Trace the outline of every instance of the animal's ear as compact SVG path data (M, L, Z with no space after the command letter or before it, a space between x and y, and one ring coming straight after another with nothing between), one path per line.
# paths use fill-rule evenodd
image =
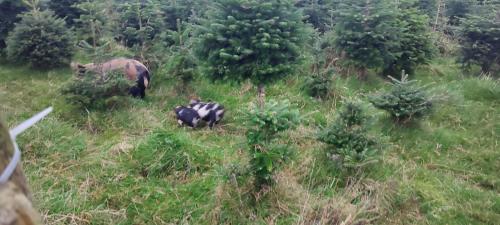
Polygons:
M81 75L86 72L86 67L83 65L78 63L72 62L71 62L70 66L72 69L73 70L80 75Z
M78 69L78 65L80 64L73 62L70 63L70 68L73 70L77 70Z
M200 102L200 100L199 99L191 98L189 104L196 104Z
M148 88L149 83L148 79L143 78L144 86L146 88Z

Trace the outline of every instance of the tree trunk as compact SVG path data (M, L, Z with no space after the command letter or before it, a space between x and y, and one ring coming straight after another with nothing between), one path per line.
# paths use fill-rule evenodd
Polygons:
M94 21L91 21L90 26L91 24L92 40L93 42L94 54L98 55L97 54L97 49L96 51L97 43L96 30L95 26Z
M18 164L16 169L8 182L0 185L0 225L34 225L41 224L38 213L33 209L31 195L23 172L20 164ZM9 129L0 117L0 174L4 169L9 163L14 152L14 147L10 137Z
M367 79L367 68L363 67L359 69L358 72L358 76L360 80L366 81Z
M265 97L265 89L264 84L259 84L258 87L258 103L260 108L263 108L264 107Z

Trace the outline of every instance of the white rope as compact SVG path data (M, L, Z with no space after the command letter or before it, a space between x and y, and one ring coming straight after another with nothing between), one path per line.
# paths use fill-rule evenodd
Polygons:
M14 153L10 162L4 170L0 176L0 184L6 183L10 178L15 170L19 162L21 157L21 153L18 146L16 142L16 137L23 132L38 122L49 114L54 108L50 107L30 118L14 128L10 130L10 137L14 146Z

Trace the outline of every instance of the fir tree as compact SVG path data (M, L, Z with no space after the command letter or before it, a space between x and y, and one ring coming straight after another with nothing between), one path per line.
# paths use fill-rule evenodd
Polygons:
M473 6L475 4L474 0L448 0L446 4L446 16L448 17L448 21L449 25L453 26L457 26L460 25L462 19L464 19L467 15L468 14L472 12Z
M61 93L65 98L68 103L72 104L81 109L93 109L105 111L114 108L126 105L128 101L128 92L133 83L125 78L122 73L116 71L107 74L105 80L101 75L90 72L81 77L74 77L65 84L60 90Z
M396 5L392 4L392 1L384 0L347 0L340 3L339 9L336 13L336 21L335 32L336 36L335 43L337 50L345 55L344 63L350 66L353 66L359 69L359 74L363 79L366 75L367 69L373 68L377 69L382 67L388 62L392 62L396 59L396 55L390 51L400 46L399 40L401 32L398 22L398 14Z
M331 55L333 51L333 47L328 38L328 34L323 34L325 35L317 36L314 44L311 49L312 49L312 56L311 75L307 77L303 87L310 96L321 99L322 98L328 98L332 91L332 85L334 77L334 69L332 63Z
M190 20L193 16L200 17L204 14L207 8L212 2L208 0L165 0L161 5L161 9L163 13L164 21L166 28L173 31L177 30L177 20L181 20L182 23L189 22L194 22Z
M483 73L492 73L500 71L500 51L499 53L500 45L500 15L497 11L491 10L490 12L486 12L481 16L471 16L467 19L463 21L461 28L461 36L460 40L461 44L461 56L460 60L465 68L470 68L471 65L480 65Z
M32 67L45 69L57 67L69 63L73 54L73 37L66 25L64 20L56 17L52 11L40 11L34 7L31 11L26 13L21 16L21 20L7 38L7 55L10 60L18 62L28 62Z
M399 44L390 50L395 57L393 61L386 61L384 69L384 75L390 75L395 77L400 74L402 70L409 74L413 74L415 69L418 65L425 64L432 58L434 51L431 40L431 36L428 17L421 14L417 7L412 4L407 4L403 3L399 5L398 16L398 26L400 29L399 40Z
M19 14L28 9L20 1L16 0L2 0L0 3L0 50L6 47L5 39L6 39L8 34L14 27L16 22L20 20Z
M334 6L333 1L335 0L298 0L295 5L302 10L305 17L306 22L312 24L315 29L322 33L328 30L333 24L333 16L332 11Z
M169 48L171 55L166 66L169 76L180 81L181 85L177 87L179 92L185 93L187 89L190 82L194 79L197 74L197 64L194 56L191 50L192 42L188 39L191 35L193 29L191 24L182 22L179 18L177 21L177 31L167 31L169 39L175 43Z
M436 16L438 4L437 0L418 0L418 9L426 14L429 18L433 18Z
M134 1L128 1L118 4L119 20L120 27L119 28L119 34L118 39L122 41L126 47L143 46L152 41L161 31L163 27L163 22L161 19L163 13L159 10L160 6L160 2L155 0L136 0Z
M96 49L100 43L102 38L108 35L105 33L109 32L110 22L112 17L108 15L106 2L94 0L88 0L76 5L77 8L82 11L79 18L74 21L80 24L77 30L78 37L83 40L90 43L93 48Z
M255 178L254 183L257 191L273 183L272 175L290 158L293 149L287 145L283 144L278 141L280 136L286 131L296 128L300 122L301 118L298 110L292 107L288 101L279 102L275 101L270 101L261 106L252 105L246 116L248 121L246 125L248 129L246 135L249 147L250 159L250 172Z
M343 63L358 68L360 77L365 78L367 69L383 69L384 75L389 75L396 76L403 69L410 73L413 73L415 67L428 61L433 53L428 26L428 17L420 13L413 1L400 1L397 5L393 1L385 0L368 0L358 1L350 0L341 4L340 8L337 12L337 24L335 28L335 44L337 51L343 53Z
M221 0L213 4L216 9L209 13L207 20L201 22L197 53L198 57L206 63L208 74L212 79L241 81L249 79L255 84L259 86L259 96L263 96L264 84L284 77L292 71L299 60L301 48L306 40L306 27L302 21L302 17L288 0Z
M318 140L328 145L326 151L327 158L341 164L341 166L349 169L358 168L366 164L367 161L375 157L375 153L377 152L376 144L376 140L368 135L368 130L366 125L367 117L362 107L359 103L347 102L340 112L340 113L334 123L321 131L318 136Z
M80 14L83 12L76 6L83 0L50 0L47 4L49 9L53 11L54 11L55 15L59 17L60 18L64 18L68 26L74 26L75 24L75 19L76 19L80 18Z
M375 107L386 111L399 123L405 123L429 114L433 106L432 99L425 89L427 87L419 86L413 79L412 81L408 80L408 75L403 73L401 80L398 80L391 77L393 84L391 90L374 95L371 96L369 100Z

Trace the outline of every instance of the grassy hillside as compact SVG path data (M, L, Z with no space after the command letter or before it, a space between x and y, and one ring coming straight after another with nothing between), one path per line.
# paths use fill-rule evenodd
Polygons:
M177 127L172 110L174 106L187 103L187 96L177 94L174 82L165 78L167 74L154 74L153 85L146 100L133 100L129 106L112 111L100 112L81 111L65 103L58 89L73 74L67 69L42 72L8 65L0 65L0 111L11 127L51 104L56 111L37 126L21 136L18 142L23 151L23 161L37 204L47 224L334 224L365 224L371 222L378 224L497 224L500 219L500 145L500 87L498 81L464 76L452 59L440 59L426 67L420 68L414 78L430 85L432 91L441 97L432 115L418 123L402 127L394 125L385 113L367 105L372 118L371 133L379 135L383 145L380 162L369 168L356 180L347 180L318 157L324 146L313 138L319 127L331 123L343 99L359 98L365 100L369 93L388 87L387 81L375 76L364 82L349 78L338 79L335 84L335 97L327 101L318 101L306 96L301 89L302 77L293 76L268 88L267 98L290 99L306 117L304 123L296 130L285 134L297 146L297 155L277 176L278 183L254 206L250 192L251 186L227 177L248 163L243 112L255 98L256 89L249 84L233 85L214 83L199 78L193 85L194 95L223 103L228 111L221 125L212 131L207 128L193 129ZM166 163L170 165L168 174L163 177L145 173ZM161 151L164 145L173 146L170 152ZM159 158L170 160L163 163Z

